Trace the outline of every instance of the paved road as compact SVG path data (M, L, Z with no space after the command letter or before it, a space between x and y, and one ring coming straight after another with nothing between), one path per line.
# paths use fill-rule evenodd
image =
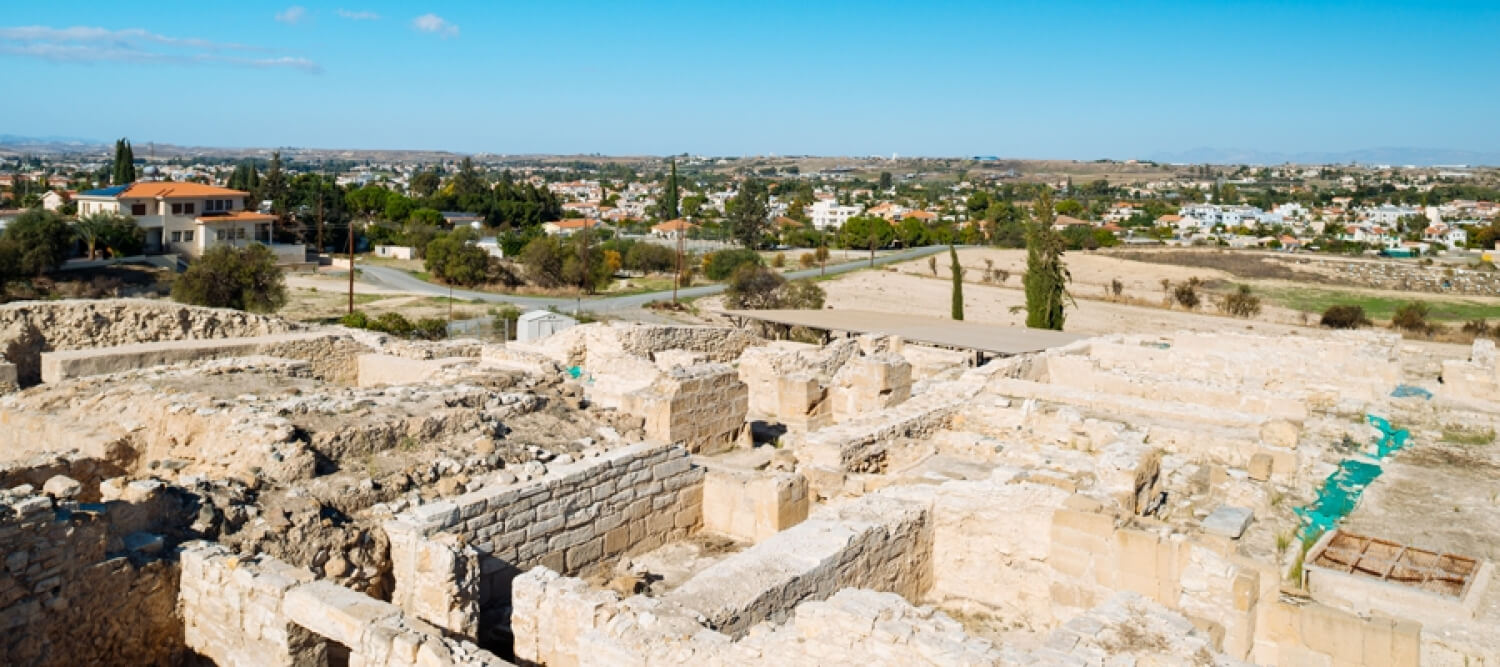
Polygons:
M516 296L460 289L450 291L454 298L513 304L524 309L542 309L553 307L568 313L576 307L595 312L639 308L651 301L670 298L670 290L612 297L591 297L582 299ZM450 295L448 287L425 282L404 271L388 267L364 265L358 267L366 281L386 287L414 293L442 296ZM875 258L876 265L907 261L946 250L946 246L928 246L898 252ZM720 293L726 288L722 283L681 289L678 293L680 298L700 297ZM827 273L831 275L845 273L870 266L867 259L828 266ZM790 279L810 278L819 276L819 268L788 272L783 275Z

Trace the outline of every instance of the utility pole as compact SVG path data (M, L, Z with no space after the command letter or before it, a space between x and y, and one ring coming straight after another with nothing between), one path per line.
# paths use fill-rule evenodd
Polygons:
M348 228L348 254L349 264L348 273L349 280L348 303L348 312L352 314L354 311L354 288L355 266L355 240L353 220L351 217L347 222ZM335 180L335 195L337 192L337 185Z
M684 253L684 238L686 230L686 222L676 231L677 252L676 253L676 272L673 283L673 303L678 304L678 292L679 284L682 280Z

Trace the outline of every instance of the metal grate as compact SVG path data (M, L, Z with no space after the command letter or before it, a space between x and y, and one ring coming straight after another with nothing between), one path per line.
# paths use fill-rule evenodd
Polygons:
M1469 557L1430 551L1386 540L1359 535L1339 530L1332 537L1321 552L1314 557L1313 564L1326 569L1375 578L1462 600L1480 566L1478 561Z

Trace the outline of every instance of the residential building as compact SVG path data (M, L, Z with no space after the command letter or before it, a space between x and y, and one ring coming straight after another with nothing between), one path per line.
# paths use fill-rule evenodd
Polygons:
M839 205L835 200L820 200L806 208L806 212L815 228L821 230L838 229L851 217L858 215L863 209L858 206Z
M573 218L543 223L542 228L545 234L550 236L567 237L589 228L599 228L602 224L586 218Z
M654 225L651 229L652 235L662 238L673 239L690 234L692 230L696 229L700 226L683 219L679 218Z
M131 216L146 233L145 248L147 252L173 252L196 258L213 245L224 243L239 246L257 242L272 246L271 230L274 216L246 210L247 192L194 183L154 181L79 192L74 196L80 216L104 212L111 212Z
M72 191L60 190L53 190L46 193L42 196L42 206L45 210L52 211L57 211L69 202L76 193Z

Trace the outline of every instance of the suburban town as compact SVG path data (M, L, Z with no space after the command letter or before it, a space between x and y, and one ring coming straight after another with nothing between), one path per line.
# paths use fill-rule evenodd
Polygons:
M573 17L553 6L507 11L462 2L437 14L377 1L368 7L192 8L224 26L210 39L176 18L145 30L125 7L23 8L0 24L0 63L29 83L144 79L202 87L205 109L167 114L122 103L112 117L0 112L0 665L633 666L637 665L1500 666L1500 151L1465 109L1438 128L1407 128L1400 109L1261 117L1132 116L1141 99L1076 55L1052 53L1049 74L1104 86L1137 128L1037 96L1043 117L979 90L967 101L1000 119L991 127L960 104L869 110L765 98L765 90L810 91L787 72L841 71L856 89L894 90L826 46L797 53L708 41L688 28L702 22L772 45L783 18L924 36L970 34L974 24L1041 27L1068 18L1087 36L1145 24L1097 7L965 7L959 22L896 5L857 19L847 8L774 7L786 16L741 17L730 9L590 6ZM1238 20L1269 35L1289 17L1375 23L1467 55L1500 24L1490 8L1307 6L1254 16L1242 7L1206 3L1161 8L1174 27ZM506 73L505 89L540 93L538 114L488 89L434 104L337 105L396 79L443 87L457 73ZM613 37L622 23L681 33L673 85L637 80L628 93L594 65L648 71L656 61ZM877 74L934 93L963 58L915 51ZM543 77L476 46L493 33L509 48L549 53ZM710 128L677 97L690 91L723 107ZM1237 135L1261 150L1190 148L1162 128L1229 146ZM1349 138L1349 151L1295 138L1304 130ZM620 108L572 104L588 85ZM1159 66L1153 55L1119 54L1122 63ZM1297 53L1300 29L1270 39ZM377 38L390 52L349 56ZM1329 65L1354 76L1377 64ZM1203 80L1207 96L1238 84Z

